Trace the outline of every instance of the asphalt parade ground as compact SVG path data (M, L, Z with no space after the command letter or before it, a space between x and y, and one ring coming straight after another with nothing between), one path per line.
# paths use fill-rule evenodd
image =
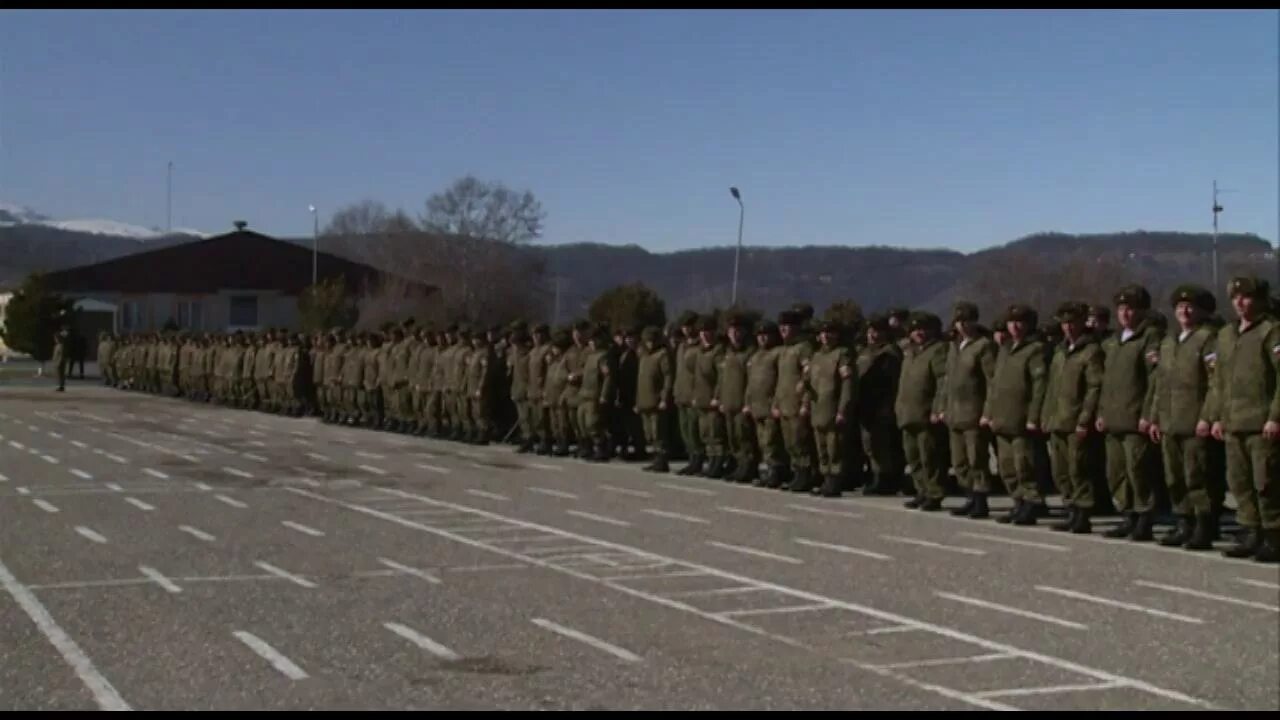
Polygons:
M0 387L0 710L146 709L654 709L1024 709L1280 709L1280 569L1255 562L1101 537L1109 518L1086 537L905 509L900 498L821 498L706 479L644 473L638 464L599 464L364 430L76 384L61 394L46 386Z

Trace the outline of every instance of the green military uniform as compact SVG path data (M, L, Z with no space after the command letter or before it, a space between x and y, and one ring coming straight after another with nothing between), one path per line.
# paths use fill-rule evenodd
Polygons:
M1201 317L1211 315L1216 308L1216 300L1208 290L1194 285L1185 285L1175 289L1171 301L1176 313L1181 303L1187 303L1195 326L1183 331L1180 324L1176 331L1167 334L1160 344L1150 403L1145 413L1153 428L1153 438L1160 446L1169 498L1178 521L1176 529L1159 540L1162 546L1184 546L1198 550L1212 549L1212 540L1217 539L1217 519L1222 506L1221 484L1211 480L1210 463L1210 438L1197 436L1197 431L1211 379L1210 363L1215 359L1216 330L1200 321Z
M515 407L521 438L518 453L530 453L534 448L535 433L534 424L534 415L530 401L530 356L532 352L527 334L522 327L516 329L514 341L506 353L507 372L510 378L510 398Z
M812 461L814 453L812 430L808 414L801 412L804 370L813 355L813 347L809 339L801 334L800 327L804 319L794 311L785 311L779 315L778 323L783 333L783 345L778 358L778 376L772 410L778 414L782 431L784 444L794 476L789 486L792 491L807 492L814 487L815 481L812 475Z
M754 424L757 460L763 459L767 467L766 475L753 478L753 484L758 486L779 487L783 481L786 465L785 449L778 419L772 415L773 403L777 387L779 358L782 351L776 323L769 321L762 324L756 334L757 349L746 361L747 382L744 413Z
M867 452L872 478L863 489L863 495L895 494L900 487L905 461L901 435L895 415L895 407L901 373L902 355L900 348L892 341L887 316L874 316L868 319L867 344L858 352L857 361L860 391L855 401L855 412L860 426L862 445Z
M475 333L472 338L473 349L466 361L466 388L472 425L472 434L470 440L473 444L488 445L494 426L494 403L497 396L497 374L501 372L495 351L484 333Z
M805 404L808 409L816 443L818 471L824 480L821 490L822 496L835 497L841 494L844 473L845 439L845 425L852 422L858 383L856 364L851 351L838 343L839 327L829 322L820 326L820 346L814 353L805 371Z
M607 430L609 426L608 412L613 406L616 398L615 361L609 347L610 341L607 331L598 328L592 335L585 351L581 356L580 384L577 391L576 411L578 416L579 444L579 457L599 461L607 461L612 455Z
M671 350L662 342L659 329L655 327L646 327L642 333L644 348L638 359L635 410L641 418L647 444L654 453L654 460L644 470L655 472L667 472L669 468L668 460L670 453L666 424L668 416L667 409L673 402L674 373Z
M1043 502L1035 479L1033 442L1037 440L1028 424L1039 428L1047 384L1046 346L1036 333L1037 313L1028 306L1019 304L1009 308L1007 319L1009 323L1020 322L1026 329L1027 335L1016 341L1011 336L1009 344L1000 348L991 385L988 392L983 414L996 438L999 469L1002 481L1015 503L1013 510L997 521L1022 525L1034 525L1038 517L1045 515Z
M732 337L722 353L716 375L717 384L714 393L719 410L723 414L726 431L727 450L735 466L734 472L724 475L727 480L740 483L750 482L758 477L759 453L756 441L755 425L750 416L743 413L746 403L749 380L748 366L755 351L755 344L750 344L749 329L742 318L734 317L730 322L730 331L736 334L736 345Z
M913 340L903 356L894 413L902 434L902 441L907 462L911 466L916 496L905 506L931 512L940 510L945 493L943 482L945 471L945 429L937 420L944 407L948 345L939 339L941 320L935 315L918 312L912 315L908 325L910 333L922 329L925 333L923 342L918 343Z
M720 363L725 349L716 333L715 321L711 318L704 318L700 328L700 347L694 352L694 370L691 403L698 413L698 425L699 435L708 464L702 476L719 479L726 474L725 445L726 434L724 417L720 411L715 393Z
M1148 541L1154 539L1151 531L1154 521L1155 495L1150 483L1150 443L1142 413L1148 403L1152 375L1157 363L1161 335L1149 318L1142 318L1130 334L1120 328L1102 342L1105 358L1105 369L1098 416L1105 434L1108 483L1116 509L1126 514L1125 522L1104 534L1108 537ZM1139 286L1129 286L1116 293L1115 305L1129 305L1141 313L1150 308L1150 294Z
M1236 546L1226 551L1227 556L1240 558L1254 556L1256 561L1280 562L1280 426L1280 341L1280 320L1265 314L1268 295L1268 283L1257 278L1241 277L1231 280L1227 292L1236 303L1252 297L1254 305L1251 321L1245 326L1242 320L1225 325L1217 335L1211 390L1206 400L1203 418L1213 424L1214 433L1222 437L1226 447L1228 484L1237 504L1236 518L1244 530Z
M673 390L674 401L677 407L679 435L690 462L677 474L684 475L692 475L701 473L704 465L704 451L698 426L698 412L692 405L693 383L696 368L697 338L693 331L697 316L687 312L681 319L680 328L684 338L675 350L675 374Z
M1094 506L1091 456L1087 443L1094 427L1104 372L1103 352L1098 342L1084 327L1088 307L1084 303L1066 302L1059 307L1056 317L1060 324L1074 323L1080 333L1074 342L1066 339L1054 348L1039 422L1047 437L1052 478L1068 511L1067 520L1051 526L1055 530L1084 534L1091 531L1089 517Z
M546 324L535 326L533 333L533 346L527 357L528 376L527 381L527 405L529 416L531 439L536 439L537 443L535 450L540 455L549 454L552 448L549 416L543 401L544 397L548 361L551 348L549 340L550 329Z
M567 391L562 400L571 441L577 443L579 456L583 455L583 446L588 443L584 438L584 433L580 425L577 411L579 390L581 386L584 356L587 352L585 335L591 331L591 325L586 321L578 321L571 330L572 343L564 352L563 362L567 373Z
M951 463L957 482L969 494L969 500L963 506L952 511L953 516L988 517L987 497L990 491L989 462L990 432L980 424L987 393L992 378L998 349L995 343L973 325L980 319L976 304L961 301L953 309L953 327L965 323L971 328L971 336L967 337L957 329L958 337L948 344L943 420L949 431Z
M562 457L569 454L569 427L564 396L569 394L568 375L569 371L565 358L565 352L570 346L572 342L567 332L559 331L553 336L552 347L547 356L547 369L543 397L543 404L549 420L551 435L555 442L553 454Z

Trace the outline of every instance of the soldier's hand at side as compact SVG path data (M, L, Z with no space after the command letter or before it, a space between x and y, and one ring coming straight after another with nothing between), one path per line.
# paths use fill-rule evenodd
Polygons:
M477 390L474 394L474 398L480 399L481 397L481 391Z
M667 404L665 400L659 402L658 407L659 410L664 411L667 409Z
M632 413L637 414L639 414L639 411L638 406L633 406L632 409Z
M845 421L845 415L842 413L837 413L835 420L836 425L844 425Z
M1224 430L1221 422L1219 421L1212 424L1211 435L1216 439L1220 441L1224 441Z
M1141 434L1148 434L1151 424L1148 420L1140 418L1138 424L1138 432Z
M1039 427L1037 423L1033 422L1027 422L1026 425L1026 429L1028 433L1035 434L1039 432Z
M942 420L942 415L938 413L930 413L929 419L931 424L939 424Z
M1148 433L1153 443L1159 444L1161 441L1162 434L1158 424L1149 424Z
M1206 438L1210 437L1211 431L1211 426L1206 420L1199 420L1195 429L1195 435L1201 438Z
M1106 433L1106 426L1104 421L1102 418L1098 418L1095 422L1095 429L1100 433Z
M1280 439L1280 424L1275 421L1269 421L1264 425L1262 433L1265 438L1274 441Z
M709 407L714 409L715 408L719 407L718 399L714 398L710 400Z
M808 404L803 404L799 409L799 415L803 417L809 415L809 408Z
M752 418L753 416L750 407L743 407L742 414L748 418Z
M780 409L774 406L771 410L771 414L774 419L781 419L781 414Z
M991 419L985 416L982 416L979 421L980 427L989 428L991 424Z
M1081 440L1086 439L1090 430L1087 426L1083 425L1077 425L1075 432L1076 436Z

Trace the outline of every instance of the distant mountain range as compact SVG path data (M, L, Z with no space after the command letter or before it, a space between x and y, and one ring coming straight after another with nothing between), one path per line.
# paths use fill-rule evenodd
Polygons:
M57 220L24 206L0 202L0 227L12 227L26 225L54 228L73 232L114 237L129 238L140 241L145 241L177 235L192 237L204 237L208 235L199 231L187 229L176 229L171 232L166 232L157 228L149 228L112 220L86 219Z

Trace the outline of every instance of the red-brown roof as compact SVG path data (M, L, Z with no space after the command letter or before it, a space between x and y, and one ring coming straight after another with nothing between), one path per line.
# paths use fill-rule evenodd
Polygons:
M206 294L225 289L248 290L275 290L291 295L299 294L312 283L312 250L294 243L280 240L249 230L238 230L202 240L129 255L103 262L47 273L46 281L50 290L90 292ZM357 292L377 282L386 275L375 268L320 251L317 260L318 277L322 281L337 276L345 278L349 292Z

